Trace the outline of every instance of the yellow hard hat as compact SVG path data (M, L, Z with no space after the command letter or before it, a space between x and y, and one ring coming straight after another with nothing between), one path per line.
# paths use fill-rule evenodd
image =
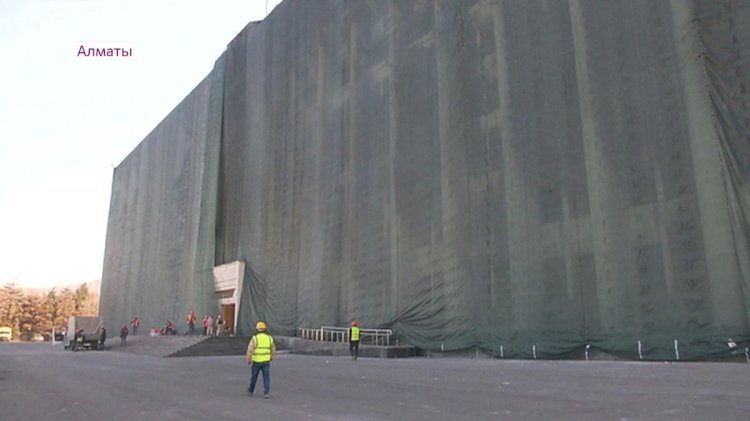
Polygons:
M256 330L261 331L265 331L267 327L265 323L266 322L260 321L256 323Z

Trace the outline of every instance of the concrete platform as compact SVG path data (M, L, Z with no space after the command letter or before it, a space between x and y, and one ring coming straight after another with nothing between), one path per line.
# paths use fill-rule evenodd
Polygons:
M108 343L107 350L111 351L165 357L184 357L238 355L244 355L250 338L241 336L224 336L218 337L196 336L139 336L128 338L128 344L124 347L119 346L119 340ZM349 345L345 343L325 342L305 340L296 337L274 336L278 352L283 353L306 355L335 356L349 356ZM359 356L365 358L402 358L413 357L417 355L416 348L410 345L384 346L360 345Z
M276 337L277 347L286 350L291 354L333 356L349 356L349 343L326 342L306 340L295 337ZM360 345L359 350L359 356L369 358L404 358L416 356L416 348L410 345L388 346Z

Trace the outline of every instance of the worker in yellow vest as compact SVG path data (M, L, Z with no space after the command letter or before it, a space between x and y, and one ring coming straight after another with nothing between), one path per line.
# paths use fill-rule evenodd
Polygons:
M251 338L246 353L248 364L252 364L251 370L252 374L250 383L247 391L252 395L254 392L259 372L263 372L264 399L269 399L270 383L270 364L276 354L276 349L273 338L267 332L267 327L264 321L259 321L256 325L257 334Z
M350 353L353 360L356 360L358 356L358 350L360 339L360 330L358 322L356 320L352 322L352 325L349 331L350 345Z
M75 338L75 342L73 347L73 351L82 350L84 350L84 336L83 329L77 329L75 333L74 340Z

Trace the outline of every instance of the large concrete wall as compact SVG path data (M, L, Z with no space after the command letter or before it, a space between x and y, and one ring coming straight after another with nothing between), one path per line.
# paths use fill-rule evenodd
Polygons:
M588 345L635 358L640 340L647 358L673 358L675 338L681 343L683 359L725 353L727 337L748 341L748 128L746 102L749 5L730 1L437 1L285 1L264 22L251 24L231 43L213 73L163 124L194 127L192 148L209 152L183 156L195 172L147 186L136 181L157 167L166 172L184 168L150 148L187 139L160 126L115 172L101 310L114 319L147 309L147 301L126 290L153 291L164 303L157 317L179 318L192 306L211 312L216 305L205 268L240 259L248 264L238 329L248 334L258 317L267 320L275 333L292 334L298 326L343 325L357 317L365 326L392 327L407 341L425 348L451 350L475 347L503 357L560 356ZM163 212L152 218L163 198L189 188L190 205L168 208L185 221L166 247L139 248L152 234L176 223ZM195 121L222 121L222 131L202 137ZM178 113L192 103L201 104L190 117ZM131 203L137 192L153 201ZM153 275L169 272L167 282ZM148 266L152 257L165 266Z
M218 314L212 274L213 265L216 199L218 170L218 153L220 145L223 72L220 59L216 69L179 104L114 171L100 304L100 312L107 328L114 332L137 316L141 319L144 334L152 326L162 328L166 320L177 322L181 328L187 311L194 310L200 314Z

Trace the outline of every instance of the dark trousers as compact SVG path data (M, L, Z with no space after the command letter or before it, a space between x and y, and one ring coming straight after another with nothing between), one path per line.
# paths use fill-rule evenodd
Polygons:
M270 362L258 363L252 362L251 373L252 371L251 380L248 389L249 393L254 393L255 388L258 378L258 374L262 371L263 378L264 394L268 395L270 388Z
M350 353L353 359L356 359L358 356L358 350L359 342L358 340L356 341L350 341Z

